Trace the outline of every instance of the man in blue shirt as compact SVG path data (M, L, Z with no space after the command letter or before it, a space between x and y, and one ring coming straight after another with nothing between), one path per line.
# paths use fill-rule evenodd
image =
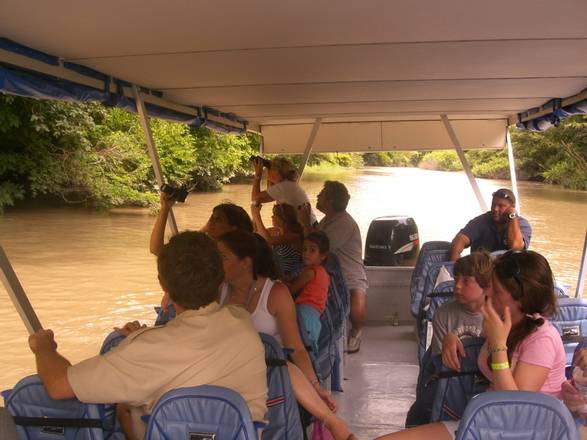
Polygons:
M518 215L515 208L516 200L512 190L502 188L493 193L491 210L469 221L465 227L459 231L452 241L450 253L450 259L455 262L460 256L463 249L470 246L472 252L483 249L490 252L501 250L523 250L529 246L532 230L528 221Z

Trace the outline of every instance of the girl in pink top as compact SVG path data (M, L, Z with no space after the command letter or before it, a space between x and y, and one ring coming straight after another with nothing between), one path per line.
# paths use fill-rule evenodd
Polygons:
M302 256L305 267L299 276L288 285L295 298L296 310L304 324L310 343L315 351L318 351L318 340L321 328L320 316L325 310L326 302L330 280L329 276L322 264L326 260L329 250L329 239L323 231L315 231L307 235L304 239Z
M556 331L544 317L553 315L556 308L556 300L551 269L546 259L541 255L532 251L508 251L496 260L492 277L492 282L485 305L480 309L484 319L483 326L486 342L478 361L481 369L491 381L493 390L511 390L536 391L558 396L565 378L565 354L561 339ZM387 439L453 439L459 422L441 422L421 426L381 437Z

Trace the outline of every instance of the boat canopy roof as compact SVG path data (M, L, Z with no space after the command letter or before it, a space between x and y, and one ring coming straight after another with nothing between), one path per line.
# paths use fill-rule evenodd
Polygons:
M0 91L25 96L82 101L94 100L135 110L131 84L140 86L149 114L229 131L254 130L263 134L265 153L302 153L316 121L321 122L312 147L315 152L444 149L454 147L440 116L446 114L463 148L503 148L508 125L540 130L557 123L559 117L587 111L587 3L583 0L552 1L542 0L494 0L486 3L467 0L402 0L328 1L302 0L287 2L269 0L200 2L191 0L105 0L98 2L71 0L40 1L2 0L0 7Z

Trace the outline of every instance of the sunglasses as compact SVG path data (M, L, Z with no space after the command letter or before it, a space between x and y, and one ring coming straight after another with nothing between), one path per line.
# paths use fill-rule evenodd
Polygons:
M511 195L504 191L497 191L493 193L492 192L492 197L496 198L494 197L505 199L512 201L513 201L513 197Z
M510 250L501 255L500 260L501 266L503 269L503 273L506 277L513 278L518 285L520 289L520 296L521 298L524 294L523 284L521 278L521 270L519 265L517 256L525 252L526 251L518 251Z

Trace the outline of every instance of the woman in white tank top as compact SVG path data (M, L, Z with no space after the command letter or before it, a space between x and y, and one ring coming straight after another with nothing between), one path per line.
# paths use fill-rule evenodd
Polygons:
M277 276L270 248L262 237L242 231L234 231L221 236L218 241L218 247L224 263L225 280L219 293L219 304L236 304L244 306L250 313L257 330L275 337L283 346L293 350L290 355L292 362L288 362L288 369L294 393L298 402L309 412L327 425L337 440L348 440L354 438L343 421L332 412L335 408L334 401L328 392L322 389L314 371L308 354L300 338L293 299L287 287L279 281L272 281Z

